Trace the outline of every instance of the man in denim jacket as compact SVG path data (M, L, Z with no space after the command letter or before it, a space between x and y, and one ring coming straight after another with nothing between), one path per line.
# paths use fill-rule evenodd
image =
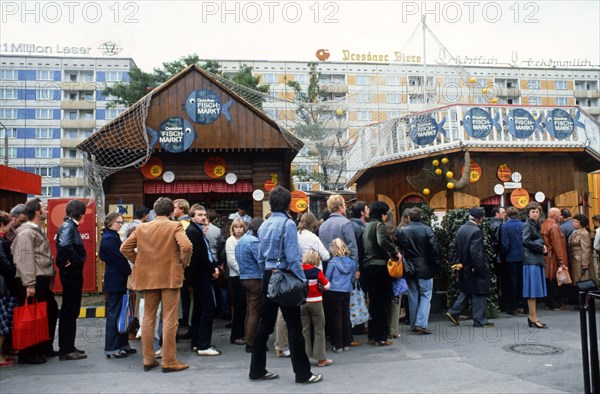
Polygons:
M321 381L322 375L312 375L309 360L305 351L305 344L302 330L300 306L283 306L267 298L268 285L273 269L277 268L289 270L302 280L307 281L302 267L300 248L298 243L297 230L296 226L286 213L291 201L291 193L283 187L276 187L270 193L269 203L273 214L258 230L258 238L260 243L261 253L259 257L259 264L265 263L262 285L263 289L263 298L262 315L253 345L249 377L251 381L270 380L280 376L266 370L266 354L268 337L274 330L278 310L280 307L288 329L288 339L295 378L296 383L315 383Z

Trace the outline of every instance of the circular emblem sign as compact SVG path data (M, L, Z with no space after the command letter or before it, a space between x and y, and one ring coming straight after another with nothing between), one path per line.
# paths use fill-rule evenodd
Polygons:
M475 107L468 110L465 114L463 118L462 124L465 130L470 136L474 138L483 139L487 137L491 132L493 127L492 119L489 113L481 108Z
M230 184L235 184L237 180L237 176L233 173L228 173L225 177L225 179L226 183L232 185Z
M204 169L206 174L210 177L216 179L221 177L225 175L226 171L226 162L222 157L218 156L212 156L207 159L204 164Z
M293 191L291 194L292 200L291 198L290 209L292 211L298 213L304 212L308 207L308 198L306 194L302 191Z
M517 208L521 209L526 207L530 200L528 191L520 187L520 189L515 189L511 194L511 201L513 205Z
M511 178L513 182L521 182L522 178L522 177L521 173L515 171L515 172L512 173Z
M192 144L195 138L195 133L192 125L186 120L180 117L171 117L161 123L158 132L158 140L161 147L162 148L172 153L179 153L188 149Z
M537 202L541 203L546 200L544 199L546 198L544 193L542 192L537 192L534 197Z
M445 121L445 118L439 125L434 118L429 116L429 117L420 118L416 118L411 125L409 133L410 138L415 144L420 145L428 145L434 141L440 129L443 130L442 127Z
M494 187L494 191L496 193L494 194L501 195L503 194L505 190L504 186L500 184L496 184Z
M264 198L264 193L261 189L257 189L253 192L252 196L255 201L262 201Z
M482 170L480 165L474 162L470 162L470 166L469 183L474 183L476 182L481 178L482 174ZM464 173L465 168L463 164L461 170L461 174Z
M163 164L161 160L157 158L150 158L140 169L144 177L148 179L153 179L157 178L162 175L164 168Z
M272 180L269 180L265 182L264 186L265 190L270 191L274 189L276 185Z
M498 167L497 174L498 178L502 181L505 182L509 182L511 179L512 172L508 166L507 164L502 164Z
M175 177L174 173L170 171L166 171L163 175L163 180L167 183L172 183L175 178Z

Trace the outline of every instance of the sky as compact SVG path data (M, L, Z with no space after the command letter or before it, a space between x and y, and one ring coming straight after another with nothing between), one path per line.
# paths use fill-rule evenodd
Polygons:
M426 42L428 64L449 58L491 60L498 64L510 63L523 66L534 61L574 61L598 67L600 63L600 2L596 0L570 1L348 1L277 1L51 1L2 1L0 5L0 53L5 54L26 54L17 50L20 43L49 47L48 52L60 55L75 48L90 48L90 56L103 56L100 48L104 42L115 42L121 50L118 57L132 57L139 68L148 71L164 63L195 52L203 59L230 60L273 60L316 61L316 50L325 49L330 53L329 61L343 61L344 53L387 56L391 61L396 51L408 55L422 54L423 38L420 29L410 38L419 26L422 15L426 16L427 25L447 51L442 51L439 43L428 33Z

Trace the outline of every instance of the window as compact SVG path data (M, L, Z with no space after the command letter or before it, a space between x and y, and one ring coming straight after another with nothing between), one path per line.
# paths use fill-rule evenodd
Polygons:
M81 95L82 99L88 101L93 101L94 99L94 92L90 91L85 91L81 93Z
M36 167L35 170L35 174L39 175L43 177L52 177L52 167Z
M529 106L530 105L541 105L541 97L534 96L530 96L528 99Z
M563 106L569 105L568 104L568 97L556 97L556 105Z
M112 108L114 109L107 109L106 112L106 119L113 119L124 112L124 109L116 109ZM90 120L92 119L91 117Z
M39 80L53 80L53 71L51 70L38 70L36 73L36 79Z
M369 85L369 76L367 75L357 75L356 81L356 85L360 86L364 86Z
M48 147L43 147L41 148L35 148L35 157L38 158L52 158L52 148Z
M270 117L272 119L278 119L278 113L277 109L267 109L265 111L268 117Z
M308 174L312 173L312 165L310 164L298 164L296 166L296 170L299 172L309 173Z
M362 103L370 103L371 101L371 94L369 93L361 93L358 95L357 102Z
M263 75L263 83L268 84L277 84L278 82L278 78L277 74L271 73L266 73L264 74Z
M49 139L53 138L53 130L50 128L36 128L35 131L35 138L38 139Z
M63 178L72 178L77 177L77 168L64 168L63 171Z
M372 117L372 115L370 111L358 111L357 113L357 117L359 121L371 121Z
M66 193L68 197L76 197L77 195L77 188L75 187L70 187L68 188L67 189L67 193Z
M0 89L0 99L5 100L13 100L17 99L17 89Z
M84 134L84 138L88 138L93 132L92 130L87 130L83 132Z
M67 158L77 158L77 150L75 149L65 149L64 152L64 157Z
M63 138L68 139L77 139L79 134L78 131L74 130L65 130L63 133Z
M529 80L527 83L527 89L532 90L539 90L540 88L540 81L538 80Z
M388 111L388 119L390 119L399 118L401 115L400 111Z
M84 72L80 74L82 82L92 82L93 80L93 72L90 72L86 73Z
M401 102L401 95L398 93L389 93L387 96L387 103L390 104L400 104Z
M93 120L94 118L94 116L93 111L82 110L81 112L80 110L80 114L79 118L85 120ZM116 111L118 111L118 114L120 114L125 111L123 110L125 109L120 109Z
M297 82L300 84L307 84L309 83L309 79L307 74L296 74L295 77L296 82Z
M16 109L12 109L0 108L0 119L17 119L17 111Z
M567 81L563 80L556 80L555 83L555 90L566 90L567 88Z
M312 191L312 182L299 182L301 183L296 183L296 190L305 191Z
M53 119L53 110L51 109L36 109L35 119Z
M76 120L77 118L77 111L69 111L67 114L69 120Z
M18 74L17 70L10 70L2 69L4 70L0 70L0 79L3 80L17 80L18 78Z
M9 139L13 138L17 138L17 129L15 128L11 128L3 129L4 128L0 129L0 138L5 138L5 132L6 134L6 138L10 138Z
M53 91L50 89L36 89L36 100L40 101L45 100L43 101L48 101L53 99Z
M387 76L386 81L386 85L391 86L399 86L400 84L400 76Z
M50 186L42 186L41 191L41 196L46 197L51 197L52 195L52 187Z
M17 158L17 148L15 147L9 147L7 153L8 151L8 158ZM4 147L0 147L0 158L5 158L5 154Z
M105 78L106 82L116 82L121 81L122 77L122 73L118 71L107 71L105 75Z

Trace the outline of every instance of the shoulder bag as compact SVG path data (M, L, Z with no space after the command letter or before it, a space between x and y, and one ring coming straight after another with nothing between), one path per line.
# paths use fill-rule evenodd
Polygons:
M294 274L293 272L287 269L282 269L276 268L272 273L268 285L267 298L277 303L282 306L298 306L305 303L308 295L308 285ZM277 262L277 267L279 267L281 250L283 249L283 241L286 221L284 222L279 245L279 252Z

